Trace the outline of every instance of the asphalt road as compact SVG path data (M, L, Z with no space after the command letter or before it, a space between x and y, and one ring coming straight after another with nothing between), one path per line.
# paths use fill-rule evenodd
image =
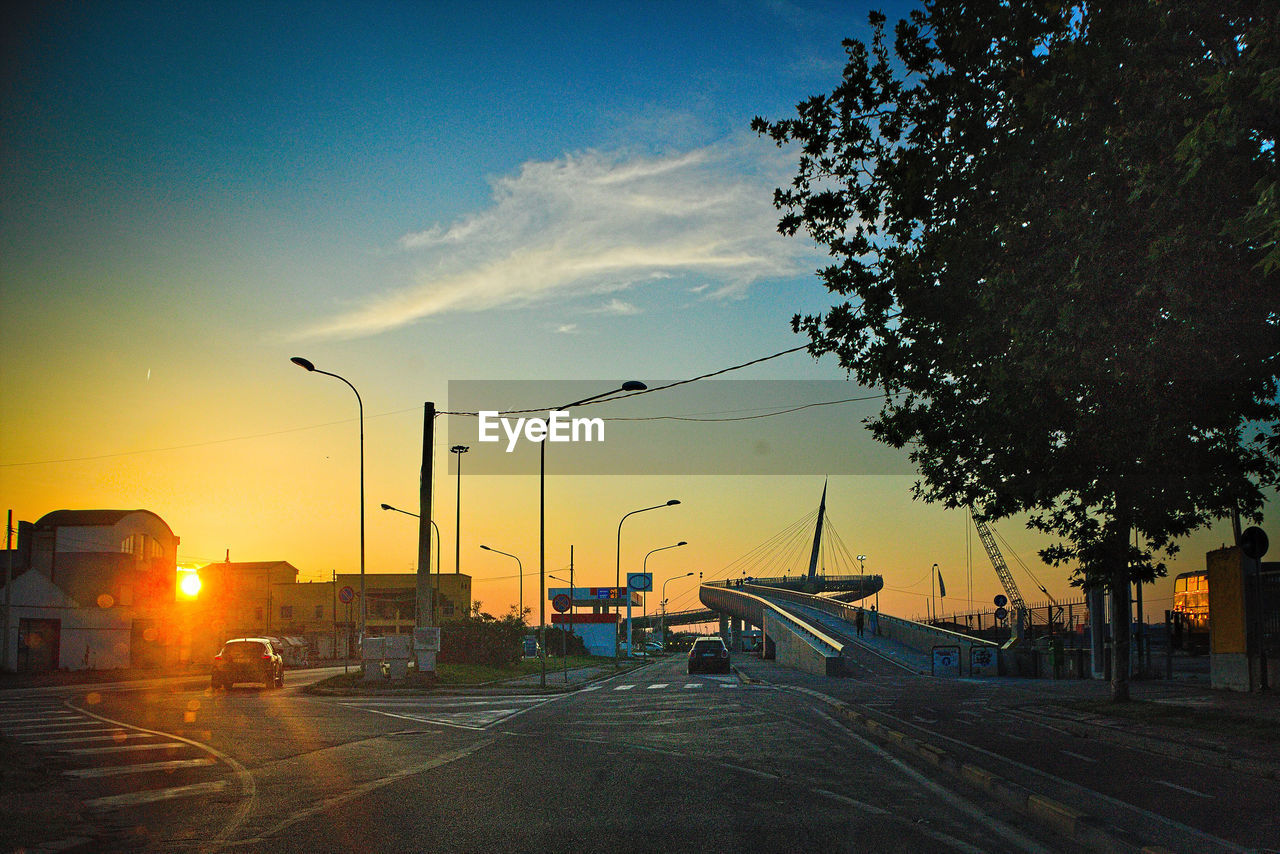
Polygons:
M47 757L94 826L85 851L484 851L922 851L1079 851L1075 837L994 800L992 796L851 720L849 710L888 727L1092 815L1134 841L1182 852L1267 850L1279 823L1280 784L1103 738L1085 738L1045 712L1044 693L1062 685L1001 680L941 680L913 674L864 650L852 651L848 679L813 677L747 658L738 663L743 674L756 677L686 675L680 655L562 694L484 690L404 696L316 697L300 688L332 671L289 672L286 689L240 688L211 694L203 681L160 680L153 683L10 692L0 699L0 731Z
M963 794L851 730L814 696L720 676L687 676L679 656L561 695L494 693L405 697L320 698L300 692L300 681L321 675L291 673L285 690L242 688L212 695L198 685L157 685L141 692L108 687L7 696L0 712L5 727L34 738L70 775L67 783L94 815L98 836L86 850L298 851L700 851L741 848L757 851L1059 851L1051 835L973 794Z

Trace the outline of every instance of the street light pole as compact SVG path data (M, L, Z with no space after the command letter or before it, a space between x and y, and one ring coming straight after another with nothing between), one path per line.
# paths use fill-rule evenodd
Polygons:
M509 557L516 560L518 567L520 591L519 597L519 611L520 621L523 626L524 622L523 595L523 577L522 564L519 558L512 554L482 544L479 548Z
M646 555L642 564L642 573L647 574L647 561L650 555L656 552L683 546L688 544L685 540L671 545L650 550ZM629 655L634 655L634 650L631 619L630 618L630 608L628 608L628 625L627 630ZM645 609L643 613L647 616L647 597L644 601L645 605ZM630 596L630 591L628 588L628 603Z
M431 626L438 625L435 618L435 613L439 591L439 586L438 582L440 571L440 534L438 526L434 520L429 520L431 528L435 530L436 558L436 583L433 588ZM383 511L393 511L417 518L421 518L419 514L406 511L383 502L380 506Z
M364 473L364 425L362 400L356 387L342 376L315 368L314 364L304 357L291 357L291 362L310 372L322 374L336 378L346 384L356 396L359 413L360 447L360 577L359 637L362 643L365 633L367 612L365 594L365 496Z
M539 493L539 567L540 587L539 591L540 609L540 642L545 646L546 577L545 558L545 461L546 436L539 442L540 454ZM624 382L620 387L554 408L552 411L560 411L621 392L643 391L648 387L642 382L633 380ZM544 654L540 685L545 688L546 682L545 656Z
M682 502L677 499L672 499L662 504L631 511L623 515L619 522L617 534L615 576L615 589L620 588L620 546L622 525L628 517L635 514L665 507L678 505ZM615 633L615 669L620 665L620 646ZM626 590L624 594L629 604L630 601L630 591Z
M662 593L661 604L662 610L661 629L662 641L665 647L665 618L667 611L667 598L665 592L666 585L672 581L681 578L688 577L694 575L693 571L689 571L683 575L669 578L662 584Z
M457 481L457 492L455 520L455 574L460 574L460 500L461 478L461 455L469 451L469 447L461 444L450 447L450 452L456 455Z

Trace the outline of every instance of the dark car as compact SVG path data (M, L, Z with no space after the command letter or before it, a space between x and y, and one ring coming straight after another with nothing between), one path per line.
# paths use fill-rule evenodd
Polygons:
M690 651L688 657L688 673L692 674L696 672L730 673L730 658L729 651L723 640L718 637L696 639Z
M252 682L268 688L281 688L284 684L284 669L282 657L269 638L239 638L226 641L221 651L213 658L210 683L212 689L226 689L237 683Z

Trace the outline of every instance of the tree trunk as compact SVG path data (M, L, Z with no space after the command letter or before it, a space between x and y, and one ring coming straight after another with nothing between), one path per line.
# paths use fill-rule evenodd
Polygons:
M1111 603L1112 649L1111 697L1113 702L1121 703L1129 701L1130 633L1131 619L1128 526L1117 523L1110 537L1111 581L1110 585Z

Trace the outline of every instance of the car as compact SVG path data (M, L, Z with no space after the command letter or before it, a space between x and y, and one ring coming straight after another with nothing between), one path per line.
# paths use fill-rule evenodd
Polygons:
M711 672L730 673L730 657L728 648L720 637L697 638L691 648L688 657L688 673L692 674L696 672Z
M284 660L271 639L260 637L234 638L225 642L220 652L213 658L210 682L211 690L227 689L237 683L253 682L268 688L282 688L284 684Z

